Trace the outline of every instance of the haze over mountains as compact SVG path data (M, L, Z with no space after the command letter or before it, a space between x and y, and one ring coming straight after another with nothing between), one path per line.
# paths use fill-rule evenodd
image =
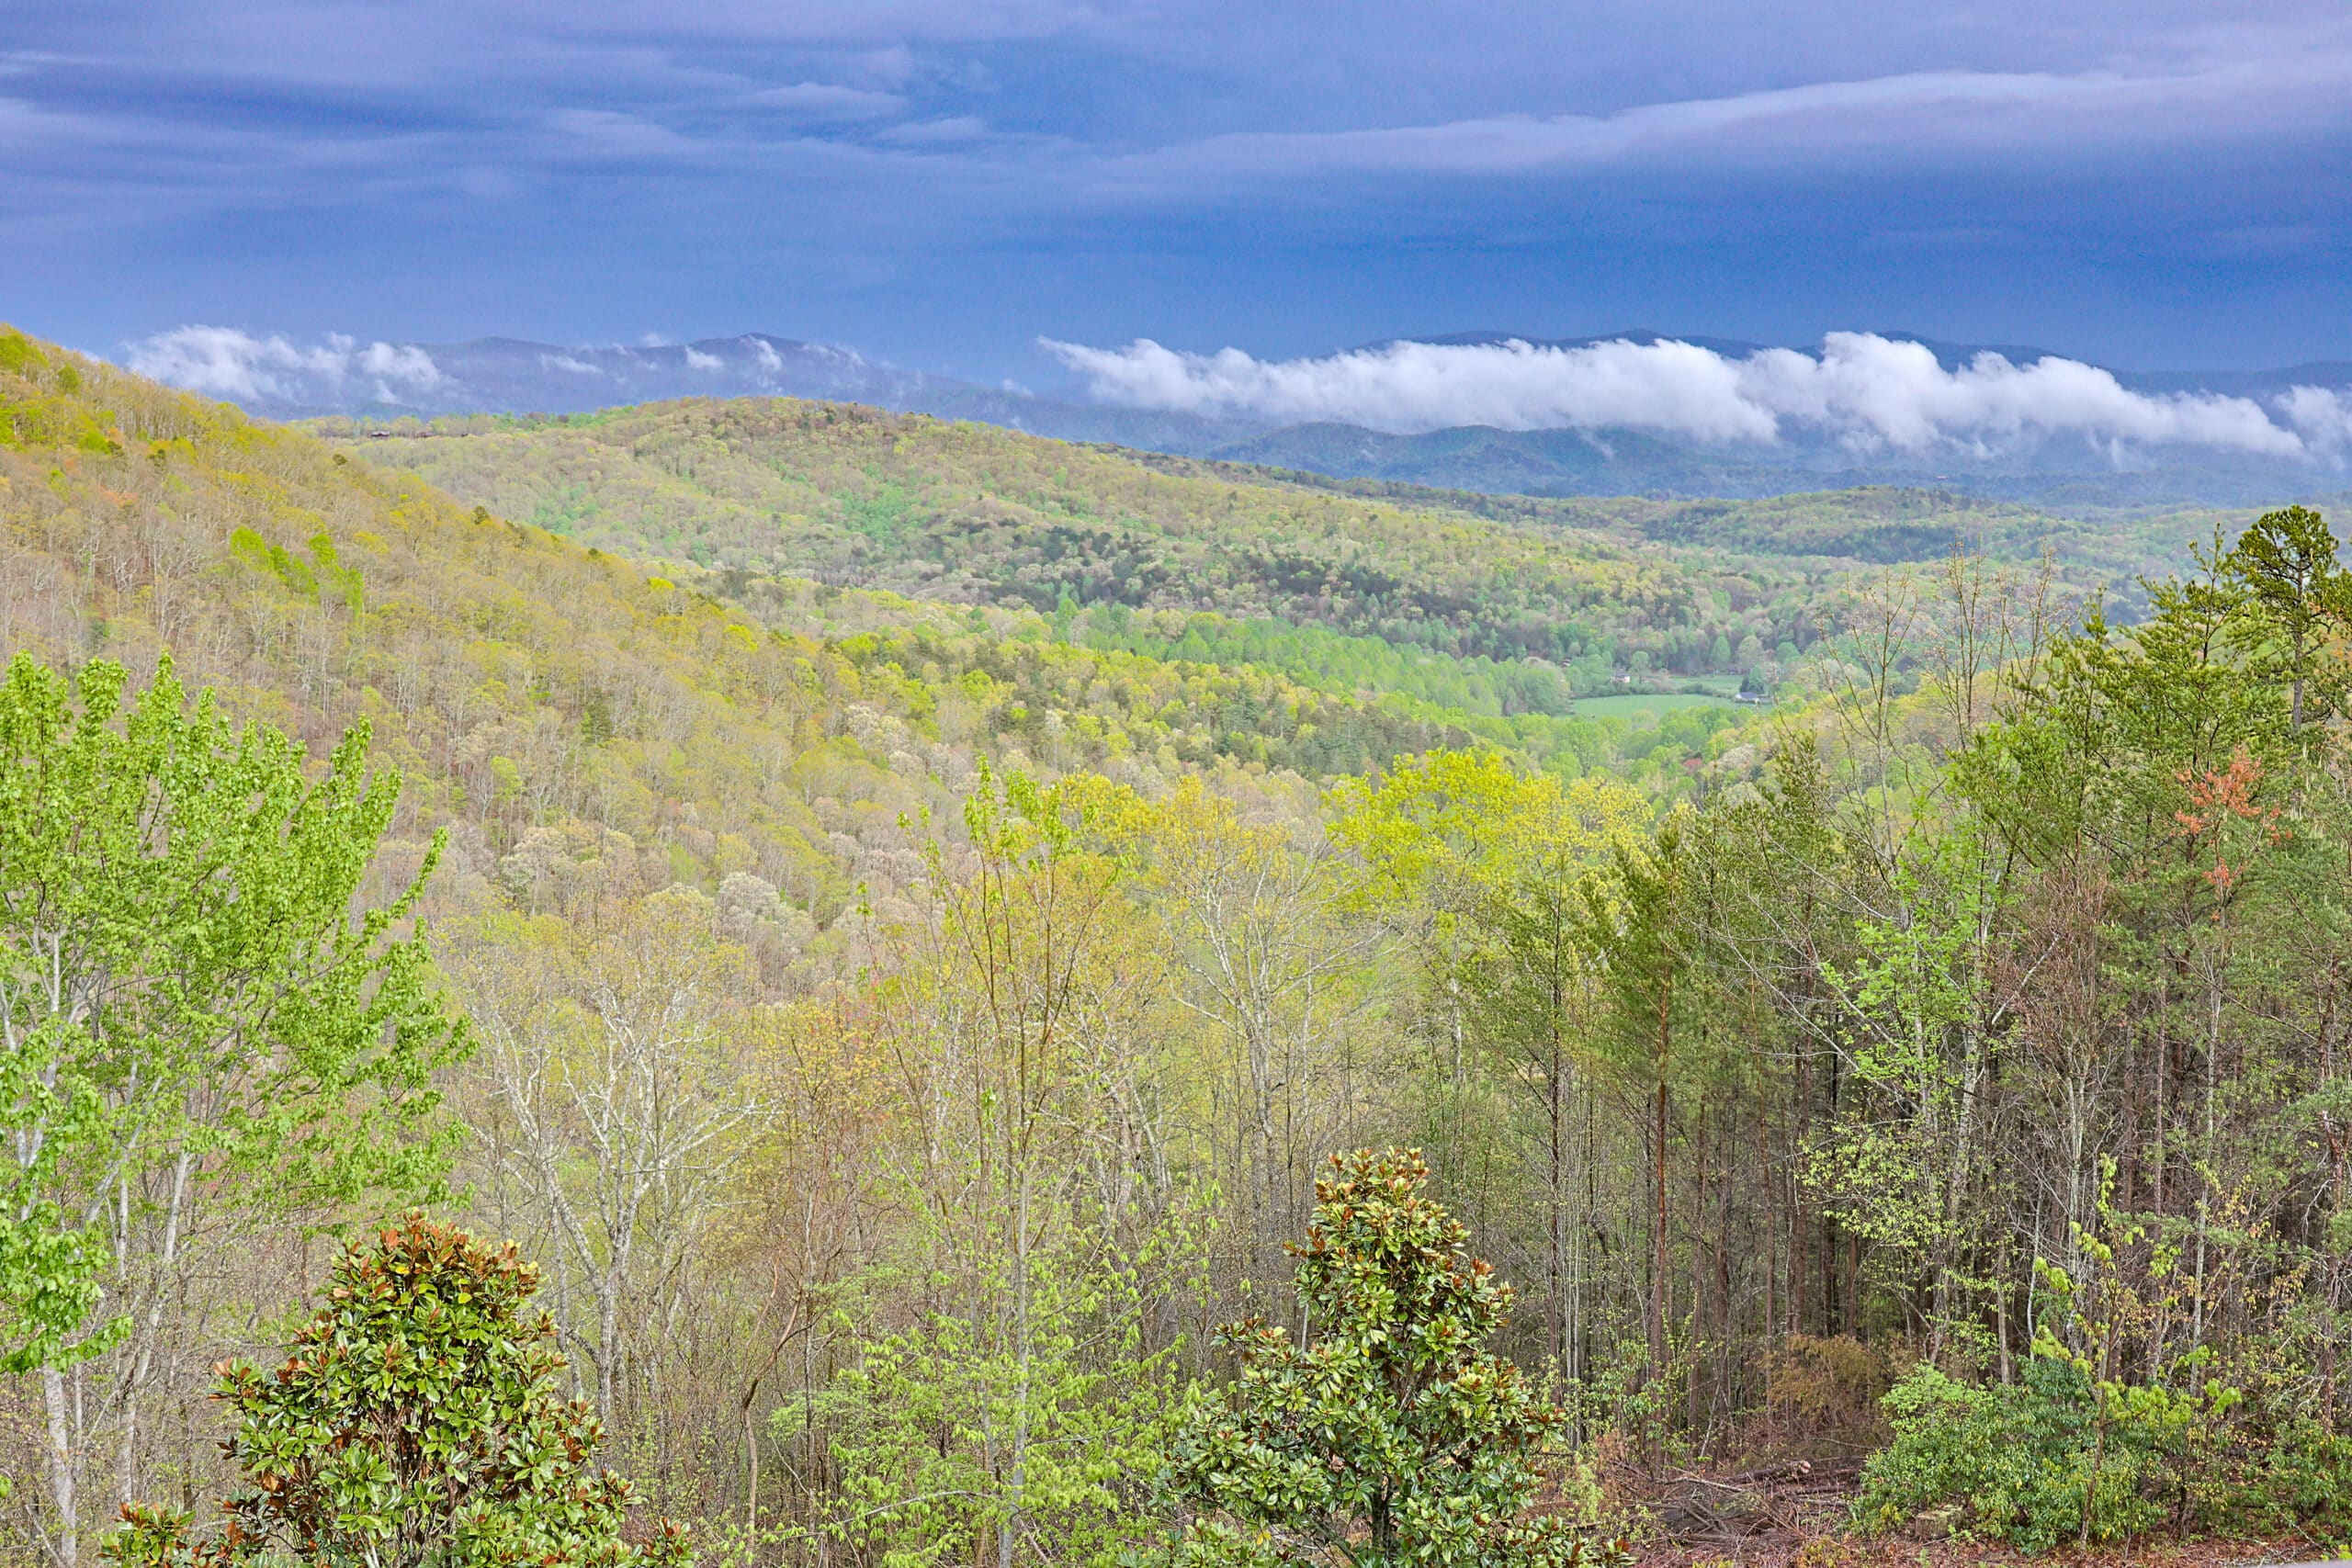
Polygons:
M1816 350L1643 332L1555 341L1485 332L1386 341L1310 359L1261 360L1237 350L1192 355L1144 340L1113 348L1045 342L1078 380L1050 395L876 363L848 348L753 333L674 344L564 346L496 337L447 344L328 339L309 344L229 329L190 326L130 345L132 368L272 418L574 412L673 399L785 396L847 401L1167 453L1489 492L1748 497L1866 484L1906 483L2075 510L2241 503L2343 491L2352 435L2352 363L2321 362L2262 371L2110 371L2027 346L1953 344L1901 334L1831 333Z

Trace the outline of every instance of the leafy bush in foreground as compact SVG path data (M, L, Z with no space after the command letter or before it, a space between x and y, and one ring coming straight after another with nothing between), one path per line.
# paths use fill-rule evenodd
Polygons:
M1896 1383L1881 1403L1894 1437L1868 1464L1854 1514L1862 1527L1880 1530L1947 1504L1963 1505L1971 1532L2028 1550L2124 1539L2161 1527L2249 1535L2340 1528L2352 1508L2352 1441L2302 1406L2291 1331L2255 1341L2252 1359L2183 1342L2196 1296L2214 1283L2183 1268L2178 1247L2154 1241L2148 1226L2111 1207L2112 1167L2099 1201L2103 1234L2075 1233L2086 1267L2080 1281L2047 1261L2037 1264L2052 1303L2017 1384L1973 1387L1925 1364ZM2140 1285L2128 1282L2117 1254L2144 1249Z
M215 1540L191 1542L187 1513L129 1505L104 1553L122 1568L216 1568L266 1562L399 1568L474 1568L528 1563L537 1568L686 1568L684 1533L664 1523L643 1546L623 1537L630 1484L591 1462L602 1430L584 1404L559 1400L553 1385L562 1364L548 1318L528 1309L539 1275L510 1245L493 1249L458 1230L413 1217L370 1246L349 1248L333 1266L327 1304L297 1337L287 1361L272 1375L242 1361L224 1364L216 1394L243 1417L225 1448L248 1486L222 1502L228 1527Z
M1317 1187L1317 1219L1303 1245L1295 1244L1299 1292L1314 1337L1294 1345L1281 1327L1255 1320L1230 1325L1220 1337L1243 1358L1241 1379L1216 1396L1193 1393L1173 1444L1168 1481L1185 1506L1201 1511L1180 1549L1180 1561L1201 1567L1321 1561L1334 1552L1354 1564L1412 1563L1436 1568L1555 1568L1620 1560L1621 1544L1590 1541L1562 1514L1524 1515L1542 1480L1546 1443L1564 1418L1511 1365L1483 1348L1508 1314L1513 1291L1464 1248L1465 1228L1423 1192L1430 1172L1417 1152L1364 1149L1339 1157Z

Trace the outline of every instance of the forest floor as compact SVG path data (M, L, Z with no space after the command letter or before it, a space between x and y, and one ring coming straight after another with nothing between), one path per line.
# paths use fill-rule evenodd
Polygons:
M1948 1540L1928 1543L1896 1537L1864 1541L1836 1532L1809 1535L1798 1529L1774 1529L1751 1537L1703 1544L1651 1544L1635 1549L1636 1568L2211 1568L2214 1565L2312 1563L2313 1548L2299 1543L2175 1542L2147 1540L2079 1551L2068 1549L2041 1558L1994 1544Z
M2200 1568L2226 1564L2306 1564L2329 1562L2344 1554L2305 1542L2179 1541L2148 1537L2122 1544L2032 1556L2005 1545L1954 1540L1917 1527L1867 1540L1851 1533L1848 1518L1858 1476L1850 1467L1792 1465L1723 1477L1689 1473L1645 1488L1641 1503L1653 1523L1634 1550L1637 1568Z

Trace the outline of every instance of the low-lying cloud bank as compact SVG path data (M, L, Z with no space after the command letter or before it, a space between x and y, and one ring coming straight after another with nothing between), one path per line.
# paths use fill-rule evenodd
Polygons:
M1613 341L1565 348L1515 342L1453 346L1406 342L1316 358L1267 362L1231 347L1211 355L1177 352L1144 339L1115 349L1041 339L1043 346L1086 378L1095 398L1127 406L1288 423L1333 421L1399 434L1479 424L1509 430L1627 428L1714 443L1774 444L1799 431L1826 434L1858 451L1918 452L1943 446L1983 451L2050 436L2077 437L2107 448L2177 444L2278 458L2336 457L2352 443L2352 403L2330 389L2299 386L2267 407L2250 398L2207 393L2144 394L2125 388L2106 369L2052 356L2020 366L1991 352L1948 370L1924 344L1866 333L1833 333L1816 355L1770 348L1737 360L1690 343Z
M884 401L922 378L871 366L852 350L749 334L683 344L654 342L563 348L500 338L433 345L362 340L339 333L309 340L209 325L187 325L124 345L123 363L141 375L270 414L346 412L565 412L689 396L790 395Z
M1106 404L1277 425L1327 421L1401 434L1449 428L1632 430L1710 444L1769 446L1792 439L1834 440L1857 454L1997 453L2052 439L2080 442L2120 458L2131 449L2188 446L2222 457L2339 463L2352 454L2352 388L2299 385L2262 398L2202 391L2154 393L2134 390L2100 367L2049 355L2022 365L1989 352L1948 370L1924 344L1866 333L1828 333L1817 354L1769 348L1738 359L1690 343L1610 341L1582 345L1395 344L1314 358L1271 362L1231 348L1211 355L1182 353L1145 339L1114 349L1041 339ZM778 344L756 334L690 344L560 351L521 344L490 344L498 364L458 345L438 361L425 347L333 334L309 342L222 327L189 324L127 345L123 362L135 372L210 396L271 411L571 408L687 396L786 394L901 403L920 375L871 374L854 353L819 345Z
M441 370L422 348L377 341L364 344L339 333L305 346L280 334L256 335L238 329L191 324L129 344L124 363L132 372L169 384L233 402L309 403L339 401L352 394L395 405L414 403L443 382Z

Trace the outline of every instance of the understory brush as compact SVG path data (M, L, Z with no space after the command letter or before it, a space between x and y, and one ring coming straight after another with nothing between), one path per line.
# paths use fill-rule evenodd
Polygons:
M2352 1517L2352 1439L2326 1421L2304 1340L2283 1320L2260 1332L2222 1335L2211 1325L2232 1318L2258 1325L2279 1291L2258 1284L2245 1260L2262 1249L2244 1244L2235 1258L2193 1271L2142 1222L2120 1216L2101 1199L2102 1235L2077 1231L2085 1279L2046 1262L2038 1265L2050 1305L2016 1382L1972 1385L1928 1363L1900 1380L1881 1402L1893 1439L1867 1463L1854 1522L1872 1533L1956 1504L1959 1529L2030 1551L2125 1540L2163 1528L2186 1536L2340 1535ZM2259 1226L2234 1230L2243 1243L2259 1242Z

